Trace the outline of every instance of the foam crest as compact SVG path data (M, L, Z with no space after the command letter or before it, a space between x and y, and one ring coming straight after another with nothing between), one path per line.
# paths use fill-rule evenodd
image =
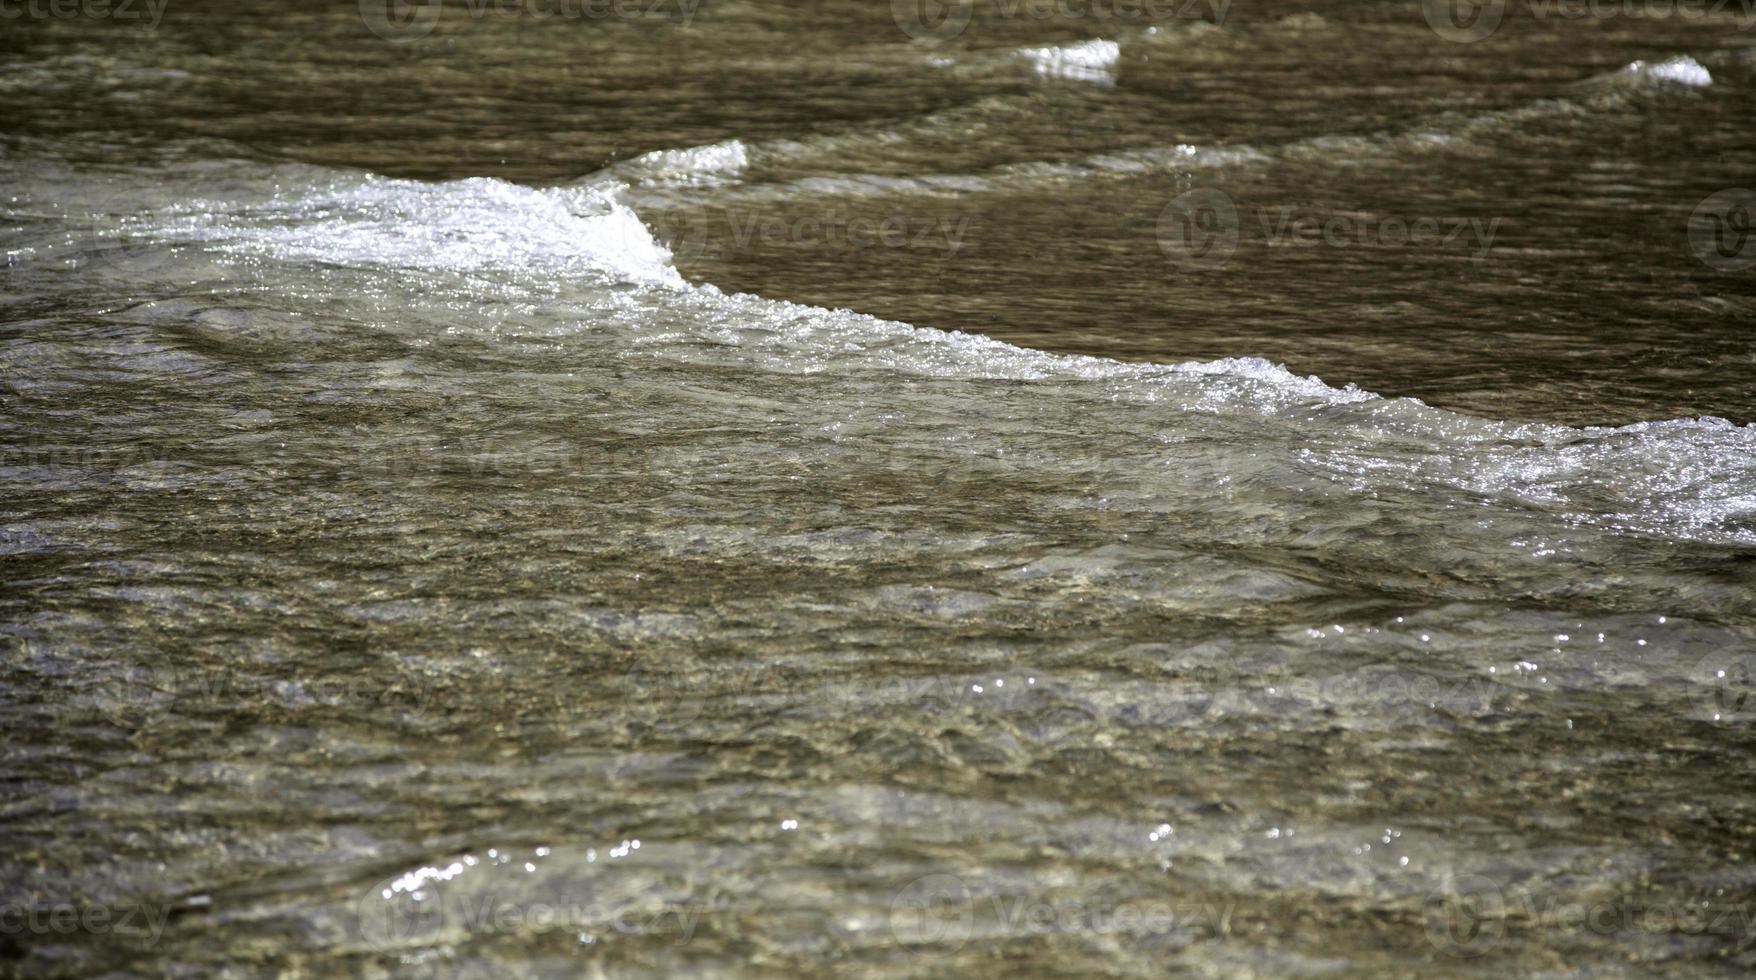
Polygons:
M1095 39L1075 44L1019 49L1018 55L1030 61L1039 76L1107 84L1114 83L1114 69L1120 53L1119 43L1110 40Z
M1713 81L1710 71L1692 57L1678 56L1660 62L1652 63L1641 61L1632 62L1623 69L1623 73L1643 79L1677 84L1689 87L1709 87Z
M722 142L689 148L651 151L609 168L608 172L632 184L662 186L699 186L720 184L741 174L749 162L749 151L741 140L733 139Z
M222 250L356 266L372 266L464 272L495 269L599 274L639 283L682 286L668 250L655 240L632 210L599 188L532 189L486 177L434 184L368 177L316 189L301 196L248 203L219 200L198 201L162 230L174 238L212 243Z
M1349 163L1437 153L1470 153L1488 141L1542 134L1553 122L1600 117L1610 123L1627 118L1630 104L1679 95L1676 90L1711 86L1710 71L1693 57L1680 56L1657 62L1634 62L1614 73L1585 80L1570 87L1567 94L1488 112L1442 112L1403 128L1343 135L1314 135L1274 145L1153 145L1117 149L1068 158L1005 163L967 173L931 173L933 144L1019 124L1030 116L1027 104L998 98L924 116L902 127L874 132L852 132L762 144L748 150L747 158L759 168L776 164L789 171L820 167L834 172L764 182L759 175L735 186L715 186L715 200L777 200L800 194L861 198L1027 192L1068 182L1128 179L1145 174L1257 167L1281 159ZM1063 46L1021 49L1011 54L1030 60L1041 75L1099 82L1111 81L1120 46L1114 41L1096 40ZM867 161L901 159L912 164L904 174L845 172L848 161Z

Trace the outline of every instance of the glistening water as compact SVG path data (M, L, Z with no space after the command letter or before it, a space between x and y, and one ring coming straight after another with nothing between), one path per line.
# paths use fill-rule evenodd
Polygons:
M1752 12L1721 6L1491 4L1448 21L1435 3L895 3L642 0L612 4L73 4L0 6L0 283L0 970L19 976L1737 976L1756 968L1756 272Z

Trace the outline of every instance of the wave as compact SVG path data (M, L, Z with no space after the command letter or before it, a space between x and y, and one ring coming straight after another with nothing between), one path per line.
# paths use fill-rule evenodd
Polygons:
M654 151L606 168L596 176L648 187L719 185L739 176L749 164L750 152L741 140L734 139L697 147Z
M477 272L487 270L538 271L545 275L588 274L635 283L680 287L684 285L667 248L652 237L633 210L601 187L528 188L488 177L436 184L361 175L331 179L303 195L239 200L192 196L153 231L173 241L212 245L220 251L288 261L321 262L344 266Z
M706 370L828 377L886 386L899 377L954 384L1032 384L1041 399L1109 405L1093 420L1148 441L1212 438L1212 430L1282 461L1290 470L1368 498L1396 492L1554 513L1567 524L1745 546L1756 545L1756 428L1707 417L1585 429L1479 419L1294 373L1250 356L1176 364L1143 364L1035 351L969 333L915 327L846 310L824 309L690 284L615 186L525 187L486 177L428 184L318 168L231 162L165 175L152 184L20 173L8 214L33 231L10 246L17 272L54 269L120 251L152 262L111 262L110 271L178 296L200 278L274 294L270 305L349 310L367 329L472 331L590 337L616 354ZM655 155L638 164L686 179L693 167L731 168L740 150L725 144L714 151ZM30 202L63 201L60 217Z
M668 172L649 180L637 169L611 168L602 175L628 179L637 199L657 203L678 197L669 191L710 183L716 202L774 200L806 195L863 198L1029 192L1070 181L1118 180L1154 173L1186 173L1268 166L1280 160L1332 162L1345 165L1410 154L1473 153L1490 140L1519 137L1550 121L1574 117L1617 118L1630 106L1712 86L1712 73L1698 59L1685 55L1654 62L1635 61L1613 72L1578 82L1572 95L1539 100L1516 108L1473 113L1446 112L1398 129L1357 135L1317 135L1275 146L1174 144L1113 150L1065 159L1006 163L973 173L921 174L916 166L903 173L831 173L739 181L725 178L752 168L784 174L816 160L831 166L850 159L906 158L916 163L933 158L931 142L947 138L970 139L987 130L1030 119L1029 107L1004 98L989 98L972 105L930 114L908 125L872 133L851 133L738 147L736 171L726 165L723 143L702 149L701 171L689 180ZM1063 48L1031 49L1049 72L1084 70L1088 64L1114 64L1115 42L1087 42ZM673 166L689 161L686 155L673 158Z
M1756 428L1716 419L1673 420L1613 428L1577 428L1484 420L1294 374L1282 366L1249 356L1178 364L1142 364L1029 350L984 337L741 294L686 282L633 210L600 187L528 188L485 177L433 184L322 170L238 164L226 169L226 185L245 191L216 195L214 174L164 190L182 203L161 213L115 207L102 234L139 245L229 262L238 276L271 266L279 277L305 275L298 302L327 288L342 302L387 294L414 270L444 275L444 282L396 305L396 318L416 324L495 298L526 311L518 329L590 335L623 351L695 368L732 369L775 375L932 379L952 383L1032 383L1049 399L1103 399L1117 424L1190 439L1212 424L1307 475L1369 498L1399 487L1439 499L1458 494L1486 505L1553 511L1572 524L1731 544L1756 545ZM649 165L732 160L737 151L724 147L712 154L654 156ZM188 280L175 266L162 270L164 279Z

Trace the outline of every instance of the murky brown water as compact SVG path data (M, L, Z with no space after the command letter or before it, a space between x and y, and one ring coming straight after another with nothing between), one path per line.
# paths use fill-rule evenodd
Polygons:
M1756 967L1750 671L1756 656L1756 262L1750 9L1488 5L1460 28L1435 4L639 3L498 7L202 4L30 7L0 7L0 247L0 720L0 958L13 974L417 975L1736 975Z

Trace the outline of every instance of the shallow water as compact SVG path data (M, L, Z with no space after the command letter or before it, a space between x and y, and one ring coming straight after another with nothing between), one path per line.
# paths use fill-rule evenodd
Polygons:
M1467 45L1439 37L1416 4L1073 8L1045 18L984 4L954 38L911 37L908 6L644 3L645 16L559 17L422 8L404 31L345 5L295 10L172 3L159 22L21 17L5 26L0 434L0 714L6 725L0 954L16 974L713 975L1735 975L1756 967L1752 669L1756 649L1756 358L1750 339L1756 245L1737 237L1750 157L1751 63L1738 16L1567 19L1516 6L1492 36Z

